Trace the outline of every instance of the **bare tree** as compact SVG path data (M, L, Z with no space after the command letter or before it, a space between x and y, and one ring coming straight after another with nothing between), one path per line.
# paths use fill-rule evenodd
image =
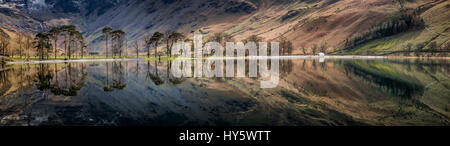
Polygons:
M221 44L223 46L225 46L226 42L234 42L234 40L232 36L226 33L222 32L221 33L217 33L213 34L214 35L208 38L208 42L217 42ZM225 51L225 50L226 49L222 50ZM225 52L222 53L225 54Z
M431 42L428 46L429 50L437 50L438 47L436 42L435 41Z
M443 45L441 45L441 50L448 51L450 50L450 41L446 41L448 42L443 43Z
M26 53L26 60L28 60L31 55L30 56L31 52L30 52L33 47L33 38L29 35L25 34L24 37L24 50Z
M326 40L320 47L320 52L323 53L327 53L327 48L328 46Z
M426 43L418 43L420 44L416 44L416 48L415 55L418 56L419 56L423 49L426 45Z
M438 46L436 42L435 41L431 42L428 46L428 47L431 53L431 56L434 56L434 53L438 50Z
M136 58L140 57L139 56L139 40L135 40L137 41L134 41L133 46L136 51Z
M125 36L124 35L125 39L125 52L124 57L126 58L128 55L128 38Z
M314 56L315 55L316 55L318 47L317 44L313 44L311 49Z
M0 53L3 55L7 55L7 51L10 44L10 37L5 33L6 34L0 33Z
M244 41L245 43L249 42L253 42L257 43L262 41L265 39L256 35L252 35L250 36L246 39Z
M230 42L234 40L232 36L226 33L222 32L223 33L216 33L208 39L210 40L208 41L214 41L219 43L224 46L226 42ZM258 36L252 36L255 38Z
M17 33L16 42L18 46L17 50L18 52L19 57L22 58L23 54L23 44L24 34L23 32L19 32Z
M292 42L290 41L285 37L281 36L278 41L279 41L280 45L280 55L292 55L293 47Z
M307 50L305 46L303 45L302 44L301 49L303 53L303 55L307 55Z
M447 54L449 53L447 53L450 49L450 42L449 41L445 41L447 42L443 43L443 45L441 45L441 50L443 51L442 56L447 57Z
M147 49L147 56L149 59L150 55L150 48L152 44L152 34L149 33L145 35L144 34L143 38L142 38L145 44L145 48Z
M264 38L260 37L256 35L252 35L250 36L246 39L243 41L243 42L247 44L247 43L251 42L258 43L264 41ZM271 53L271 45L268 45L268 55L272 54ZM246 50L245 55L246 56L250 55L249 54L249 50Z
M412 48L413 45L410 43L409 42L406 46L406 50L404 54L404 56L409 56L410 52L411 52Z

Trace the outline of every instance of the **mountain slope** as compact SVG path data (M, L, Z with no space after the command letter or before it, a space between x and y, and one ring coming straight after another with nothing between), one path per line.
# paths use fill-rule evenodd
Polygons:
M118 0L102 0L98 1L80 0L65 1L59 0L49 0L42 4L27 5L23 8L1 8L16 11L24 15L23 20L34 21L27 26L14 26L15 22L11 23L10 18L17 18L10 15L6 12L0 11L0 22L3 29L24 28L36 32L41 28L39 22L43 23L42 29L47 29L51 26L55 26L69 23L78 25L87 37L91 49L97 51L104 50L100 30L105 26L110 26L116 29L122 29L126 32L129 41L137 40L147 33L175 31L179 31L191 37L193 32L211 36L215 33L225 33L230 35L237 41L245 39L252 35L257 35L269 41L282 36L293 42L294 54L304 54L301 48L305 47L311 54L311 47L326 45L329 51L338 54L382 54L386 52L402 50L409 42L414 46L421 43L435 42L440 46L445 46L449 39L450 18L449 9L450 2L445 0L346 0L206 0L130 0L126 1ZM361 36L375 27L390 22L406 11L414 11L424 20L425 27L418 29L410 29L390 35L364 41L351 48L345 47L345 42Z

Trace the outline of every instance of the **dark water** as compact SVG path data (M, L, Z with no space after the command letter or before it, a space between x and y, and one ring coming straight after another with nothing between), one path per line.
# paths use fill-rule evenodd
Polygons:
M0 125L143 125L160 126L203 125L224 126L229 125L266 126L337 125L450 125L449 111L450 89L449 73L450 65L449 60L341 60L337 59L321 61L312 59L282 60L280 64L280 84L274 89L261 89L259 78L176 78L169 74L171 62L163 61L143 61L49 64L21 65L6 66L0 70Z

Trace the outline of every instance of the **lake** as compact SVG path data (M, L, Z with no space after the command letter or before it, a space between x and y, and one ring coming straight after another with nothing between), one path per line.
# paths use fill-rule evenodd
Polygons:
M323 126L332 125L450 125L449 103L450 99L450 60L428 59L328 59L324 60L308 59L288 59L280 61L280 78L278 86L274 88L260 88L260 78L245 77L241 78L175 78L170 72L171 61L129 61L43 64L8 65L0 69L0 125L7 126L16 125L31 126L54 125L108 125L181 126L294 126L317 125Z

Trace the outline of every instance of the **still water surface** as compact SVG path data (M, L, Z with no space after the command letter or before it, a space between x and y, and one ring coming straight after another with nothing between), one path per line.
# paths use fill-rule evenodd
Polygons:
M20 65L4 66L0 71L0 125L129 125L174 126L190 125L197 126L211 125L216 126L238 125L251 126L291 126L314 125L450 125L449 103L450 99L450 60L402 59L380 59L370 60L330 59L323 62L315 59L293 59L280 61L280 82L277 88L261 89L259 78L176 78L172 76L169 68L172 62L164 61L133 61Z

